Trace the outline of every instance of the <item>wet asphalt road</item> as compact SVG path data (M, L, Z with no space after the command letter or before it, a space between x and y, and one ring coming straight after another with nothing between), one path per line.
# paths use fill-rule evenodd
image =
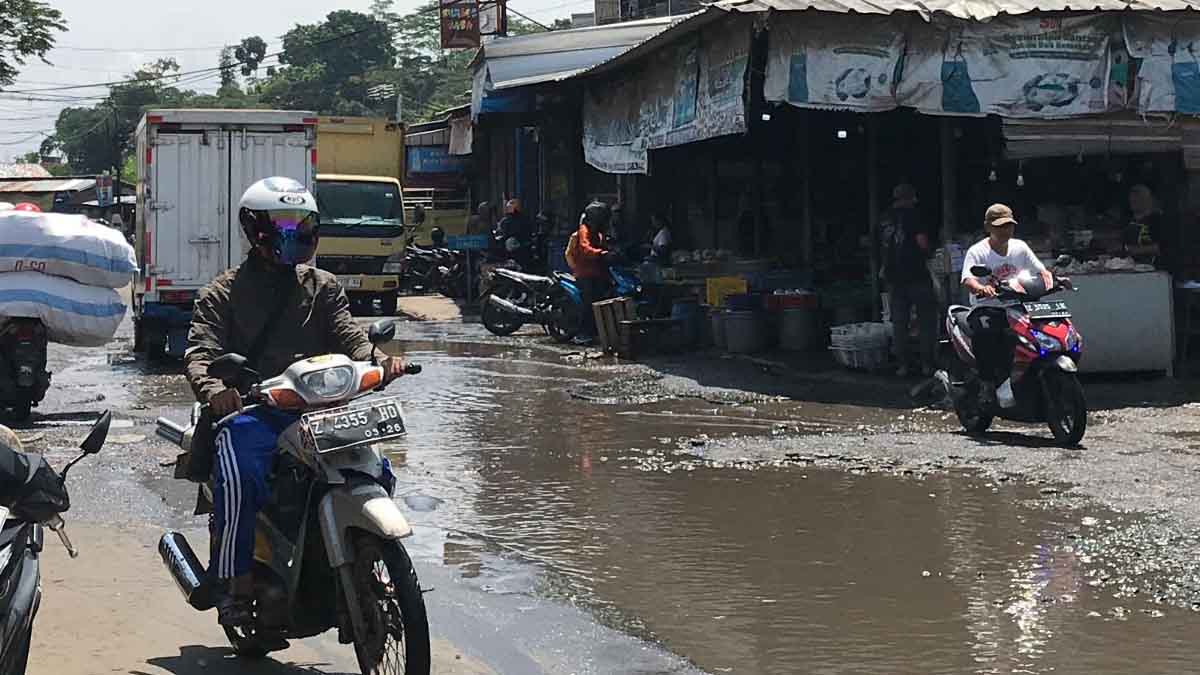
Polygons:
M666 359L643 365L616 365L547 346L532 334L498 341L471 325L406 323L399 339L427 373L395 387L408 411L410 438L389 452L399 474L398 496L417 529L409 545L421 575L435 635L498 672L1181 672L1200 656L1188 643L1162 637L1196 631L1200 589L1196 566L1200 512L1193 497L1200 474L1200 423L1187 386L1176 383L1089 383L1097 413L1083 449L1053 449L1043 428L1007 426L979 439L958 434L952 416L940 410L913 409L896 386L821 385L728 360ZM125 332L104 350L52 349L55 386L24 435L58 464L100 410L113 409L119 419L104 455L72 476L72 522L194 528L201 524L187 514L192 490L169 479L173 450L153 437L153 421L159 414L184 419L191 398L177 368L151 369L131 357Z

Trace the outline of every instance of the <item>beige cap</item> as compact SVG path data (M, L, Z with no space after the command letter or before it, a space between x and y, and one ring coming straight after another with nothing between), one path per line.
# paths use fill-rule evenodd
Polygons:
M1017 223L1011 208L1003 204L994 204L987 209L985 216L985 226L990 227L998 227L1010 224L1016 225Z

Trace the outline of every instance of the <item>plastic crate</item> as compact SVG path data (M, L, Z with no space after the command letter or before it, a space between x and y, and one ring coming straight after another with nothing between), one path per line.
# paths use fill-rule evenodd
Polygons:
M830 348L836 362L846 368L854 370L872 371L879 370L886 366L888 362L888 351L886 346L862 348L843 348L834 346Z

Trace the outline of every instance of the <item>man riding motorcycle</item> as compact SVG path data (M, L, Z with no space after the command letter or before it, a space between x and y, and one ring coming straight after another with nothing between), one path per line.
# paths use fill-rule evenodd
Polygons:
M1024 272L1040 275L1047 288L1054 288L1054 277L1025 242L1013 236L1017 222L1010 207L1002 204L994 204L985 212L985 229L989 236L971 247L965 255L960 283L972 293L971 302L973 308L967 320L972 332L979 373L983 381L982 392L986 404L994 401L997 394L996 384L1001 382L1001 389L1012 387L1007 374L1011 367L1011 341L1013 337L1010 331L1004 303L997 298L999 284ZM978 278L972 272L973 267L985 267L991 271L990 278Z
M305 264L317 252L319 219L316 200L301 183L289 178L273 177L255 183L242 196L238 217L252 250L243 264L216 277L197 297L185 357L187 378L199 402L209 406L209 419L221 422L215 430L216 455L212 470L213 512L210 524L211 564L221 597L218 603L219 623L230 627L251 622L252 566L256 514L270 495L266 480L272 466L278 435L296 419L292 414L264 407L243 415L241 393L206 374L210 362L227 353L245 355L250 366L264 377L275 377L297 360L327 353L341 353L357 360L370 360L373 349L366 334L353 319L346 294L333 275ZM403 357L389 357L382 362L388 382L403 375L405 364Z

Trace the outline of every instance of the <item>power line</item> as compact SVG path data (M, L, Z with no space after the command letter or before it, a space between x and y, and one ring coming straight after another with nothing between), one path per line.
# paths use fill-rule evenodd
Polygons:
M203 47L159 48L135 49L122 49L103 47L84 47L64 45L55 45L53 49L56 50L61 49L66 51L87 52L115 53L126 54L151 53L180 53L210 51L224 49L227 45Z
M19 94L28 94L65 91L91 88L119 86L148 82L175 77L181 77L205 73L218 73L223 70L230 69L249 64L250 60L239 60L226 65L176 73L165 74L134 79L76 85L70 85L38 89L14 90L0 91L0 93ZM353 37L373 30L376 26L371 26L303 45L303 49L309 49ZM287 51L282 50L265 55L259 63L269 58L283 56Z

